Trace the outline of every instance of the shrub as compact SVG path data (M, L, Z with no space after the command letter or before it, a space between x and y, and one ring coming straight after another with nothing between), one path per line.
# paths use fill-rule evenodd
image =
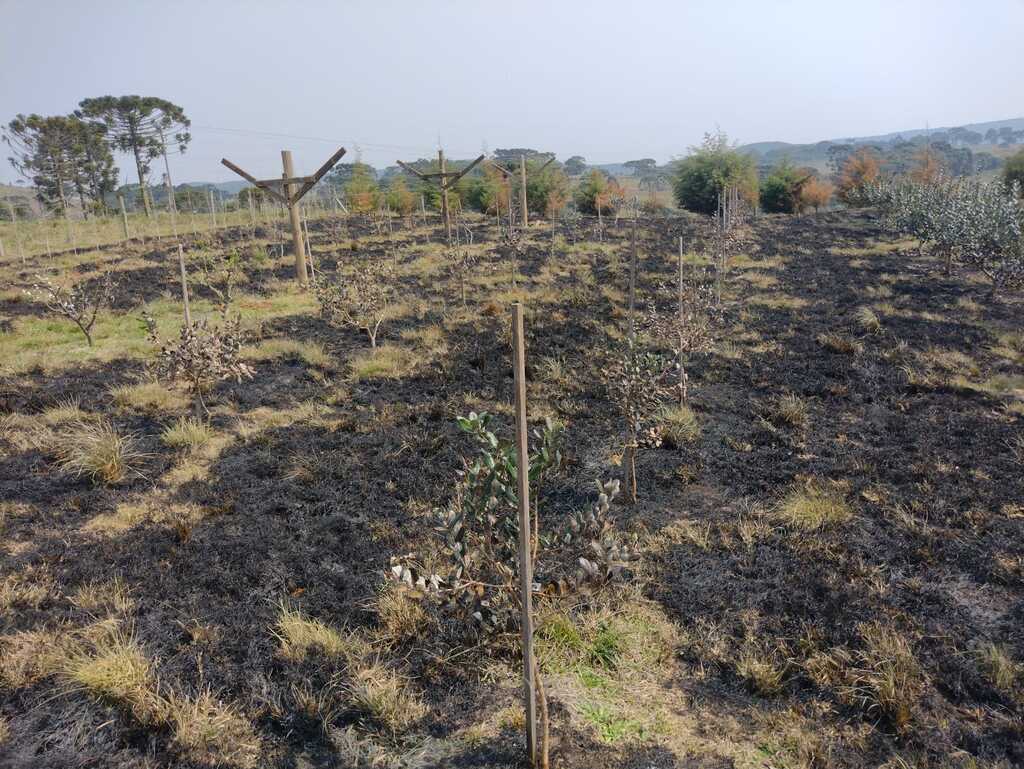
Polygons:
M459 428L473 437L480 449L473 461L466 460L447 507L434 509L435 528L444 544L440 558L447 562L446 573L431 572L408 558L395 559L390 576L425 593L431 606L445 617L440 626L476 641L498 642L518 627L518 464L515 448L509 440L500 439L489 428L491 416L472 413L458 420ZM534 520L534 575L544 594L564 595L588 586L599 586L619 576L633 558L633 549L622 543L610 517L610 506L620 486L617 481L599 484L598 501L591 510L575 511L556 520ZM536 510L545 510L543 491L547 482L562 469L562 427L549 421L534 432L533 448L528 458L531 501L536 500Z
M70 423L55 439L55 450L59 466L65 471L77 477L88 476L92 481L112 485L119 483L127 478L138 474L136 467L146 456L139 448L137 440L132 434L122 434L110 421L102 420L97 422L77 421Z
M1015 184L1018 196L1024 195L1024 149L1022 149L1015 154L1007 159L1003 170L1002 179L1003 183L1008 190L1013 189Z
M182 324L178 341L162 343L157 335L155 321L146 315L151 341L161 346L156 367L157 375L175 381L183 382L193 398L197 415L201 412L209 415L203 396L215 383L234 378L238 383L244 378L253 378L255 371L240 358L244 339L239 318L232 319L225 317L221 325L210 325L206 319L190 324Z
M377 346L378 331L385 318L392 291L391 282L393 267L391 262L381 258L376 259L364 258L356 264L353 277L341 283L330 279L321 273L313 284L322 317L333 325L348 326L365 331L373 349Z
M760 203L763 210L770 213L798 213L802 208L801 191L803 186L809 179L808 175L802 173L788 162L783 162L776 166L762 184L760 191Z
M879 164L875 154L871 149L863 148L852 154L846 161L841 169L837 183L837 197L843 202L851 206L863 205L863 201L860 195L862 189L878 180L880 172Z
M739 152L729 144L727 136L720 132L706 135L700 147L691 148L691 154L677 164L673 189L677 203L682 208L699 213L712 214L717 210L719 197L728 186L737 188L743 198L750 202L757 201L758 185L756 166L753 157Z
M581 213L593 215L602 215L613 213L621 204L624 199L625 194L618 182L599 170L595 169L590 171L577 189L575 197L576 205Z
M403 176L394 176L390 182L388 188L385 198L387 206L392 210L397 212L401 215L407 217L411 215L415 210L416 206L416 196L408 187Z
M568 199L569 184L568 179L560 169L553 166L546 167L543 171L531 173L529 169L530 161L528 161L527 182L527 201L530 212L547 216L553 211L559 211Z
M808 180L800 189L800 204L802 208L812 207L816 213L822 208L827 207L836 189L832 185L815 177Z
M371 167L358 161L353 164L351 177L345 186L345 194L349 209L352 213L363 214L368 214L376 210L380 203L380 191Z
M666 363L662 357L653 352L641 349L634 338L628 338L605 367L605 380L612 403L617 407L625 422L626 434L625 450L630 501L635 503L637 499L636 454L641 446L659 446L661 439L657 427L647 424L659 405L664 389L662 384L666 371Z
M111 305L115 289L115 285L111 273L107 272L96 282L80 283L69 288L55 283L46 277L39 275L27 294L35 300L43 302L49 311L73 321L86 338L89 347L93 347L92 329L100 310Z

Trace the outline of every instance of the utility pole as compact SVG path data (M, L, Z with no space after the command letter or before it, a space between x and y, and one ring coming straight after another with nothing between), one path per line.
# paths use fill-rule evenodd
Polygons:
M448 195L449 189L485 158L482 154L460 172L448 172L443 150L438 149L439 173L422 173L398 159L397 164L404 170L427 182L434 184L441 189L442 213L445 222L447 242L451 244L452 237L450 209Z
M283 173L281 179L258 180L228 160L222 159L222 164L252 184L283 203L288 209L294 248L297 282L304 287L308 282L306 258L298 206L299 202L341 158L346 152L346 148L340 148L310 177L295 177L291 152L287 150L281 150Z

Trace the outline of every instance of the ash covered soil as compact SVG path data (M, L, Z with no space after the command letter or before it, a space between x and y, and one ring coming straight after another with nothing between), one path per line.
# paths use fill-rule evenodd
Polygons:
M401 361L394 370L356 374L366 335L326 324L309 295L290 287L291 255L277 256L275 232L256 232L271 256L247 264L238 297L252 341L254 379L219 384L209 396L211 440L195 452L169 448L160 433L191 409L180 395L148 405L114 396L117 389L146 383L152 354L118 355L116 335L99 340L98 354L0 368L0 767L370 766L508 767L523 765L517 662L511 647L447 645L399 599L385 577L392 557L438 549L429 511L450 499L457 472L476 449L454 421L471 410L493 412L499 433L512 435L508 301L526 302L530 416L565 422L568 464L548 516L587 504L594 479L621 476L622 425L601 381L609 349L625 328L630 232L625 224L549 252L547 225L533 226L513 290L490 223L474 223L474 245L484 257L471 276L466 307L438 246L441 231L400 227L390 240L367 223L310 221L316 268L344 272L358 254L398 260L398 296L380 335ZM991 297L983 279L961 270L950 276L914 243L890 238L867 211L754 219L724 281L724 317L711 352L690 365L690 403L700 435L639 452L639 503L613 506L618 525L639 538L641 558L629 583L541 605L541 657L551 710L552 767L1008 767L1024 765L1024 342L1020 296ZM234 754L185 740L173 717L155 716L144 697L84 684L69 674L76 651L113 635L130 641L147 662L150 694L198 704L208 695L230 719L207 719L214 742L255 741L256 748ZM70 398L80 419L106 418L141 447L137 474L107 486L61 471L51 448ZM115 268L121 286L112 312L135 326L143 303L173 302L179 279L169 243L103 249L76 265L83 281ZM711 229L695 216L641 222L639 301L671 308L679 237L697 263ZM370 644L361 669L315 642L301 655L285 648L285 610ZM10 339L47 318L43 306L8 292L0 301L0 327ZM786 502L816 493L841 502L844 516L806 526L783 513ZM366 702L363 668L396 683L398 719ZM40 260L0 266L9 286L26 285ZM221 232L208 249L252 248L245 228ZM196 287L198 312L210 296Z

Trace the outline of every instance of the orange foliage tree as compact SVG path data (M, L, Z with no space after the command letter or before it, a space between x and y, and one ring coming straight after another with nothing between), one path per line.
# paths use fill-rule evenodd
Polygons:
M914 155L916 165L909 173L910 178L916 182L924 184L933 184L941 178L945 170L944 166L937 154L929 148L924 148Z
M821 208L827 206L835 191L834 185L814 177L805 182L800 188L799 197L799 202L801 210L808 207L813 208L816 213Z
M848 205L856 205L858 201L858 192L860 188L877 180L880 174L880 166L875 154L871 150L864 148L851 155L844 164L841 170L837 185L837 197Z

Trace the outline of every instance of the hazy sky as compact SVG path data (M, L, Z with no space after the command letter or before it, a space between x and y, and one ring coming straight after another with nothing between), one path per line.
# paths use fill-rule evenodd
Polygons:
M171 159L174 181L224 181L235 177L218 163L224 155L261 177L280 174L279 149L293 149L298 173L309 173L340 144L379 167L436 153L439 138L450 157L466 157L497 147L525 146L600 163L650 156L661 162L682 153L717 125L741 142L768 140L805 141L1024 116L1024 0L901 2L897 0L676 2L568 1L528 2L325 2L93 0L0 0L0 120L5 124L18 113L68 113L85 97L134 93L164 97L182 105L193 122L193 141L186 155ZM122 178L135 174L128 158L118 158ZM16 178L4 160L0 181Z

